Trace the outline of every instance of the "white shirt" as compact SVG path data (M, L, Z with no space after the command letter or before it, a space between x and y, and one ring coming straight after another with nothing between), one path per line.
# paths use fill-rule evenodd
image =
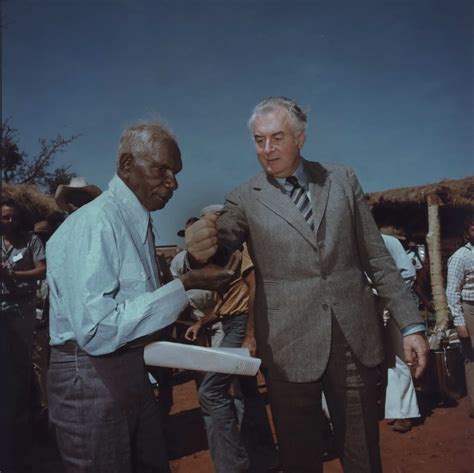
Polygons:
M110 354L134 339L150 334L174 322L188 304L188 299L181 281L177 280L160 287L152 248L149 213L141 204L135 195L117 175L110 182L107 191L69 216L47 243L47 275L50 288L50 325L51 345L60 345L69 340L76 340L80 347L91 355Z
M192 310L192 315L195 320L199 320L213 310L216 304L216 297L214 292L212 291L196 289L187 290L187 294ZM177 278L185 273L188 269L186 263L186 251L182 251L175 256L171 262L170 266L170 270L173 277Z
M466 325L462 305L462 301L474 301L474 248L469 242L460 248L449 258L448 263L447 288L446 291L448 305L453 316L455 326L461 326Z

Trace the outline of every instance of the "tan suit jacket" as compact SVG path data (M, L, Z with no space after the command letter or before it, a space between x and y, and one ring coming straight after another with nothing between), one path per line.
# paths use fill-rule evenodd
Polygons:
M324 372L330 355L332 313L337 320L349 344L359 361L366 366L373 367L382 361L381 321L376 310L374 297L364 274L369 275L376 287L379 295L401 329L411 324L422 322L393 261L386 249L356 176L351 169L343 166L323 164L302 160L308 179L315 224L314 233L287 194L282 191L275 180L263 172L228 194L223 212L218 222L220 244L235 250L242 242L247 241L250 254L255 266L257 287L256 292L255 325L258 350L272 378L294 382L308 382L318 380Z

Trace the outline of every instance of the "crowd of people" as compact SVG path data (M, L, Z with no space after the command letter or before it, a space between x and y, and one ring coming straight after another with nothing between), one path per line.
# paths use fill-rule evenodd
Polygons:
M188 309L192 320L183 336L191 343L248 348L250 354L261 358L277 443L275 447L264 400L254 378L213 372L197 378L199 401L203 415L212 462L217 473L280 471L288 473L321 472L328 418L333 432L335 449L346 473L382 472L379 443L379 380L381 364L385 358L387 374L386 417L395 420L394 430L405 432L412 428L409 420L419 415L412 378L419 378L426 368L428 352L424 322L418 311L420 296L428 306L430 300L415 288L418 253L377 227L355 173L348 167L302 159L307 116L294 100L272 96L256 105L248 123L263 172L227 194L224 205L208 205L198 217L189 217L182 232L186 249L174 258L169 269L156 255L151 212L161 210L173 196L183 164L177 140L161 123L142 123L128 127L120 137L116 172L104 192L79 177L57 189L55 199L65 219L38 223L33 233L26 230L24 209L12 199L2 200L2 277L0 330L4 383L1 411L0 471L7 473L27 471L25 447L31 439L31 392L33 359L43 412L47 410L66 472L170 472L162 420L166 411L155 398L152 384L157 381L161 396L167 383L162 372L146 368L143 359L143 347L158 334L168 330ZM472 337L474 333L474 220L466 224L467 243L452 256L448 269L448 298L466 358L466 377L474 416ZM35 323L43 341L33 354ZM45 334L45 319L49 317L49 334Z

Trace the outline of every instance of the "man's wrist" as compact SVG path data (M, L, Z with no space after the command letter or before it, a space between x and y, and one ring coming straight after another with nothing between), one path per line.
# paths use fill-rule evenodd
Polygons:
M420 333L425 334L426 328L424 324L422 323L414 323L416 324L411 324L406 327L402 330L402 335L403 337L417 333Z
M206 263L199 263L187 250L184 258L185 268L185 269L189 271L193 269L199 269L203 267Z

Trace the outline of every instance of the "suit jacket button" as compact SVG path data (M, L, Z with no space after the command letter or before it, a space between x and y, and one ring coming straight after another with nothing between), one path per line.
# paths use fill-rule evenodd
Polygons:
M322 274L322 278L323 280L327 280L327 275L326 274Z
M323 310L328 310L329 307L328 304L325 303L323 304L322 305Z

